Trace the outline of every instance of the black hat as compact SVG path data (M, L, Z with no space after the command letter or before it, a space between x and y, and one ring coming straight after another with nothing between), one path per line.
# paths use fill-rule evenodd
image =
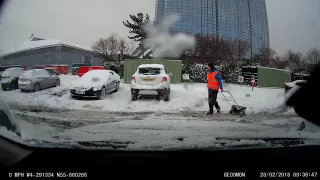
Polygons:
M214 64L212 63L208 63L208 65L212 70L215 69Z

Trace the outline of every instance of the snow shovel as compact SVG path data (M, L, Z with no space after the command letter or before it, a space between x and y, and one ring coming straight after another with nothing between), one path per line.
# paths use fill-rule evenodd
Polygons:
M227 101L230 106L231 106L231 110L229 112L230 114L235 115L240 115L240 117L246 116L245 115L245 113L246 107L242 106L239 106L236 101L235 99L229 91L223 91L222 94ZM225 95L223 94L225 93L229 93L232 98L233 99L227 99ZM234 105L233 105L229 102L233 102L236 104Z

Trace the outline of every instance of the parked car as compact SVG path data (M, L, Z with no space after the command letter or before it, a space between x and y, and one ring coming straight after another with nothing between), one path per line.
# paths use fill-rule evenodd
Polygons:
M71 87L70 90L71 97L95 97L98 99L105 97L107 93L112 92L116 92L119 90L120 84L120 76L116 73L114 71L108 70L92 70L86 73L78 79L73 82Z
M9 89L10 90L18 89L18 81L20 76L23 72L24 71L23 68L17 67L13 67L15 68L11 68L7 69L2 73L1 84L2 89L5 90Z
M72 66L72 70L71 68L72 75L77 75L77 73L78 69L82 66L91 66L91 64L81 63L73 63Z
M0 79L1 81L2 74L5 70L11 68L16 67L20 67L20 68L23 66L19 65L4 65L6 66L0 65Z
M60 75L60 74L55 67L45 67L47 68L43 68L48 71L50 75Z
M153 91L157 92L160 97L163 97L164 101L169 101L170 99L170 82L171 72L169 75L166 70L164 65L160 64L143 64L138 67L136 72L133 74L131 82L131 97L134 101L138 99L139 92Z
M82 66L78 69L77 74L80 78L82 76L89 71L94 70L103 70L105 69L104 66Z
M290 82L285 84L285 93L286 93L291 89L296 86L301 86L307 82L306 80L295 80L297 81Z
M36 69L42 69L53 68L60 74L68 74L68 65L56 64L49 64L45 65L37 65L33 68Z
M32 91L36 92L43 89L49 88L60 85L60 77L56 74L51 74L47 71L49 70L41 69L34 69L32 70L24 71L21 75L18 82L19 86L19 88L23 91Z

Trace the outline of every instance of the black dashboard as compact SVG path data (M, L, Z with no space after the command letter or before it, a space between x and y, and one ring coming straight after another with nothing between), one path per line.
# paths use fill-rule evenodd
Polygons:
M11 176L38 177L47 178L70 177L96 178L101 177L128 176L132 177L137 176L178 176L201 177L203 176L220 178L227 177L241 177L257 179L266 176L270 177L275 176L280 177L289 176L308 175L303 173L310 172L309 177L316 176L319 171L319 166L313 166L320 161L320 146L307 146L295 147L250 149L218 150L217 151L201 150L165 151L160 152L146 151L117 151L70 149L32 148L18 144L7 139L0 138L0 154L1 178L8 178L11 172Z

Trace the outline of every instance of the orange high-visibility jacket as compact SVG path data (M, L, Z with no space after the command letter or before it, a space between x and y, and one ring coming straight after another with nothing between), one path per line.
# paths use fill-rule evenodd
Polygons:
M215 71L213 72L208 72L207 79L207 83L208 89L216 90L219 91L219 83L215 76L219 73L219 71Z

